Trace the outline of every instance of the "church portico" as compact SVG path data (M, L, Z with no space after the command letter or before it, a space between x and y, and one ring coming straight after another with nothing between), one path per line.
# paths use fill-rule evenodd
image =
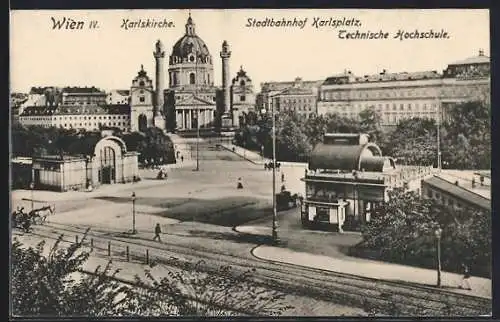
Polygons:
M215 105L205 101L199 98L193 97L176 103L176 114L177 130L186 130L195 129L198 127L203 128L212 127L214 122L214 117Z

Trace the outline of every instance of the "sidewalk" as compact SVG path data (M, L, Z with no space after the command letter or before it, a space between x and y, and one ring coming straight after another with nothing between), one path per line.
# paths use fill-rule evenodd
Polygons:
M398 281L424 285L424 286L435 287L437 276L437 272L433 270L356 258L343 258L339 259L326 256L294 251L288 249L277 247L261 245L255 248L252 253L256 258L272 261L302 266L335 272L360 276L390 281ZM492 283L491 279L476 277L470 277L470 283L473 290L466 290L458 289L457 286L461 284L462 275L446 272L442 272L442 284L446 291L491 299L492 295L491 291Z
M260 154L250 150L240 147L236 145L228 144L221 143L220 146L225 149L231 152L252 163L257 164L263 164L270 161L270 160L263 158Z

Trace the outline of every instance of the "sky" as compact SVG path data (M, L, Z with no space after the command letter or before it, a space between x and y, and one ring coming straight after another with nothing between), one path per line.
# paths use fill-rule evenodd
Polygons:
M231 78L235 76L241 65L252 80L256 91L260 90L260 83L271 81L290 81L299 76L304 80L319 80L349 70L360 76L377 73L385 69L389 72L405 72L435 70L441 72L449 63L477 55L480 48L488 57L490 52L489 10L457 9L395 9L391 10L355 9L282 9L274 10L234 9L228 10L190 10L197 33L207 44L214 61L215 84L220 87L222 80L221 60L219 54L223 40L227 40L232 53L229 66ZM159 39L164 43L166 55L170 55L173 45L185 32L188 10L24 10L10 12L10 70L11 92L28 92L32 86L95 86L105 90L129 88L141 65L154 78L154 44ZM302 27L247 27L249 18L261 21L265 19L306 21ZM393 37L401 30L408 32L429 32L431 28L435 32L445 31L449 37L437 39L398 39ZM123 29L123 20L135 21L148 19L158 21L166 20L173 23L172 27ZM339 35L357 31L361 32L388 33L388 39L341 39ZM58 21L64 18L84 22L84 29L53 29L53 18ZM354 25L327 25L313 24L318 20L354 21ZM98 28L89 29L90 21L97 21Z

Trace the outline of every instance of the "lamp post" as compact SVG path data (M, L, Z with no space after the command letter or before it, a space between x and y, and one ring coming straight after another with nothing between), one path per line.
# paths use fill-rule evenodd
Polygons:
M443 229L439 228L435 230L436 242L436 246L437 250L436 254L437 260L437 286L440 287L441 287L441 240L442 230Z
M34 209L34 188L35 186L34 182L32 182L30 183L31 195L31 211L35 210Z
M437 99L436 98L437 102L437 148L437 165L438 171L441 171L442 165L441 153L440 134L441 113L441 104L439 100Z
M272 230L272 238L275 243L279 242L277 231L277 218L276 195L276 144L275 121L275 117L274 108L271 103L272 121L272 201L273 207ZM267 110L263 109L261 114L265 115L266 111Z
M135 204L136 196L135 192L132 192L131 198L132 202L132 206L133 222L132 234L136 234L137 233L136 229L136 225L135 214L136 216L135 208Z
M199 171L199 145L200 137L199 110L199 106L196 107L197 112L196 117L197 134L196 147L196 171ZM195 100L197 97L197 93L198 87L197 89L198 77L198 62L199 54L197 50L196 52L195 67L195 85L194 83L195 89Z

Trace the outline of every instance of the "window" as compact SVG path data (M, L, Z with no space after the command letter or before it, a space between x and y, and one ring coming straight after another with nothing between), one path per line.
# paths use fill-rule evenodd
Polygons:
M195 84L196 82L195 73L190 73L189 78L190 78L189 82L190 80L190 84Z
M245 81L243 80L240 81L240 86L245 86Z
M240 101L245 101L246 99L245 95L241 95L240 97Z
M400 110L404 110L404 104L400 104Z
M145 102L145 98L146 97L142 96L139 98L140 102Z
M139 82L139 86L142 86L140 87L145 86L144 80L143 82L142 80Z

